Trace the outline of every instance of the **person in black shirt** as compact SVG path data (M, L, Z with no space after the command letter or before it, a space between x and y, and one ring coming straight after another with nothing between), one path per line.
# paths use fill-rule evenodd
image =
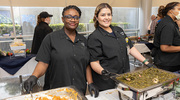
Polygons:
M144 63L145 64L150 67L152 67L152 63L151 65L137 50L133 45L130 39L129 40L122 28L116 26L112 26L110 25L112 20L112 8L109 4L105 3L100 3L96 8L94 18L95 28L96 28L94 32L88 37L88 46L91 58L90 59L90 64L93 70L94 70L92 74L94 83L99 89L101 91L114 88L116 86L114 81L110 79L110 76L114 73L123 74L121 73L129 72L130 70L128 54L127 49L127 45L130 48L129 53L137 59Z
M24 85L25 89L29 92L36 83L38 78L41 77L48 69L49 81L49 89L73 85L74 86L80 91L84 93L85 95L86 91L86 86L87 86L86 82L88 82L88 88L90 93L95 92L95 97L97 97L99 93L92 80L91 69L89 65L89 53L87 47L87 41L85 37L77 33L76 29L78 26L81 13L80 9L77 6L71 5L64 8L62 14L62 20L64 24L64 26L61 30L48 34L43 41L41 46L36 57L36 60L39 61L32 75L32 76L25 81Z
M174 72L175 71L180 70L180 35L179 28L177 24L176 22L175 24L175 20L180 20L180 2L172 2L168 4L167 4L164 10L163 11L163 16L165 16L158 24L155 30L154 42L155 50L154 49L155 54L154 59L154 63L160 68L165 70Z
M32 55L33 54L37 54L38 51L43 40L47 34L52 32L53 31L51 27L49 27L50 21L51 21L50 17L54 16L50 14L49 14L46 12L41 12L38 16L37 23L36 27L35 27L33 39L31 50Z

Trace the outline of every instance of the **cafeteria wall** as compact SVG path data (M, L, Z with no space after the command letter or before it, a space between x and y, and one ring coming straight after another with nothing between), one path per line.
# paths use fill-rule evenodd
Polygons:
M73 4L78 6L81 7L95 7L99 4L103 2L107 2L108 3L113 7L123 7L136 8L138 9L139 7L139 16L137 15L135 15L139 17L140 18L136 20L139 20L138 25L140 30L139 35L142 35L147 33L147 27L150 22L150 17L152 13L151 12L152 7L156 7L160 5L165 5L170 2L175 1L180 1L180 0L6 0L1 0L0 2L0 6L8 6L12 5L12 7L65 7L67 5ZM10 2L10 1L11 1L11 5Z
M141 0L11 0L12 4L12 6L17 6L34 7L63 7L67 5L73 4L78 6L89 7L95 7L99 4L103 2L109 3L112 7L139 7L139 1ZM10 0L1 0L0 6L9 6L10 2Z
M152 7L159 7L160 5L164 5L164 6L169 3L172 2L180 2L180 0L152 0Z
M157 15L158 14L158 10L159 6L164 5L165 7L168 3L173 2L180 2L180 0L153 0L152 3L152 11L151 15Z

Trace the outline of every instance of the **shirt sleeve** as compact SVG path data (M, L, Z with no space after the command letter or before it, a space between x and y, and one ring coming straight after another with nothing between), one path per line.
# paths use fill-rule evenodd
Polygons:
M50 60L51 48L51 42L50 35L47 35L44 39L37 54L36 56L36 60L39 61L41 61L45 63L49 64Z
M126 34L125 35L125 40L127 44L128 45L129 45L130 50L133 46L133 45L132 41L128 38Z
M90 35L88 39L88 47L90 55L90 62L97 61L97 60L101 60L102 58L102 50L101 46L102 46L101 42L96 38L94 36Z
M160 45L172 45L173 41L174 34L174 30L173 29L175 28L171 27L173 26L167 25L164 27L163 28L161 32L160 41Z

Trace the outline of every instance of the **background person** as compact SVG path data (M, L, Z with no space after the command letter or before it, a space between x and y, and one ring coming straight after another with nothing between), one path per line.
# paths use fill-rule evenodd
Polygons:
M163 11L165 8L162 4L160 7L159 5L157 17L158 21L156 22L160 22L163 17L164 19Z
M154 34L155 32L155 27L157 24L157 20L158 22L157 16L156 18L155 14L153 18L151 18L152 22L150 26L150 34Z
M24 85L25 89L29 92L33 87L36 83L38 78L45 74L45 73L48 69L49 81L49 89L50 89L67 86L74 85L77 89L85 94L87 85L86 82L88 82L89 91L90 93L95 92L95 97L97 97L99 92L98 91L94 85L92 79L91 73L91 69L89 65L89 53L87 47L86 48L87 43L86 39L83 35L77 34L79 33L75 30L78 26L79 22L79 18L81 17L81 11L78 7L73 5L69 5L63 9L62 16L62 20L64 24L64 27L60 30L47 35L43 41L41 46L35 59L39 62L38 63L32 75L32 76L25 81Z
M38 51L43 40L47 34L53 32L52 28L50 27L49 26L51 19L50 17L54 16L50 14L49 14L46 12L41 12L38 16L37 20L37 24L35 28L34 33L32 44L31 51L32 54L37 54Z
M160 68L165 70L174 72L175 71L180 70L180 34L178 25L175 22L175 20L179 20L180 18L180 2L170 2L172 3L168 3L163 11L163 16L165 16L158 24L156 29L155 31L154 42L153 42L155 47L154 54L155 54L154 59L154 63Z
M137 59L144 63L145 64L150 67L152 67L152 63L151 65L137 50L132 44L130 39L128 39L122 28L116 26L112 26L110 25L112 21L112 8L109 4L105 3L101 3L96 7L94 17L94 24L96 29L95 30L88 38L88 45L89 51L91 56L90 63L91 66L94 71L92 72L94 84L98 87L100 91L115 88L115 82L108 78L114 73L116 73L121 74L130 71L129 60L127 49L128 45L130 49L129 53Z
M151 26L154 19L155 21L156 17L157 16L153 15L151 17L151 21L149 25L148 26L148 34L150 34L151 28Z

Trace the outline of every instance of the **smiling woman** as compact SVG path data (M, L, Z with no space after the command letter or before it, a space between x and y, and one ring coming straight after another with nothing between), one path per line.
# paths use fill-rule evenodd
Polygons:
M63 14L62 20L64 24L64 30L71 40L72 41L74 42L76 34L76 30L74 30L78 27L79 21L79 19L81 15L81 13L80 9L78 9L72 6L73 7L70 6L68 7L63 11L62 16Z
M94 21L95 30L88 38L88 46L90 53L90 64L93 70L94 70L92 74L94 83L99 89L101 91L108 89L116 88L115 87L115 82L109 78L109 77L115 73L121 74L130 71L129 60L129 58L127 54L127 47L129 47L130 51L129 53L137 59L139 60L149 67L150 67L154 66L150 64L137 50L133 45L131 41L126 35L123 30L123 29L117 26L113 26L111 25L112 17L112 7L107 3L102 3L97 6L95 10Z
M27 92L31 91L33 87L37 82L38 78L45 74L45 81L44 90L73 85L74 86L80 91L85 94L87 85L86 83L87 81L89 85L89 92L91 93L92 89L95 93L96 98L98 95L98 91L93 84L91 73L91 70L89 64L89 53L87 47L87 42L85 37L79 34L76 30L76 27L77 29L79 23L79 19L81 15L81 11L80 10L77 6L73 5L69 5L63 9L62 16L62 20L64 24L64 27L60 30L51 33L47 35L43 41L41 46L37 54L36 59L38 63L32 75L25 81L24 85Z

